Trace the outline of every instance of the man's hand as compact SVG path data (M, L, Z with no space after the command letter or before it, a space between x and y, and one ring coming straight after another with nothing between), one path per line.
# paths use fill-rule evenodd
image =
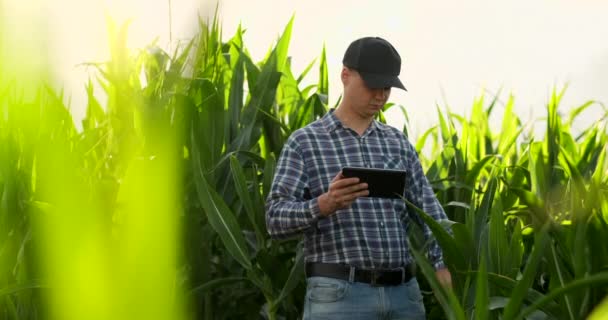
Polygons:
M444 268L436 270L436 276L440 284L445 288L452 288L452 283L451 274L447 268Z
M359 178L344 178L341 172L331 181L328 192L325 193L318 197L318 202L321 214L326 217L336 212L337 210L349 207L358 197L369 195L368 186L366 183L359 183Z

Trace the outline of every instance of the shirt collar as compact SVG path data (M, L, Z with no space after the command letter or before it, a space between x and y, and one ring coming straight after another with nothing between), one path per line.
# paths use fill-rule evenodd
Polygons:
M343 127L341 122L334 113L335 109L330 109L328 113L321 119L323 125L328 133L330 133L339 127Z
M330 133L338 128L345 128L342 123L334 113L335 109L330 109L328 113L321 119L323 125L329 134ZM374 119L369 128L370 133L376 130L382 130L380 131L389 130L388 126L381 124L378 120Z

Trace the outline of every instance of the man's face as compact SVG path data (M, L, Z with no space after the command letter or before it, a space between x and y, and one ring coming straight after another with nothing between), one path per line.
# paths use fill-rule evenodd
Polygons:
M344 99L348 99L355 112L359 113L363 117L373 117L380 111L387 101L390 95L391 89L390 87L384 88L369 88L356 70L347 68L344 68L342 76L343 76L344 88Z

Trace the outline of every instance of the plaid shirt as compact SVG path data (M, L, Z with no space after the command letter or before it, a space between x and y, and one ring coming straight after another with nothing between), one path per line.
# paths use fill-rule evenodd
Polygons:
M273 238L284 239L304 233L304 253L306 262L341 263L368 269L389 269L403 266L414 261L408 249L406 230L411 221L404 200L392 199L359 197L349 208L342 209L327 217L321 216L317 198L328 190L331 180L346 166L352 166L406 170L407 176L405 197L438 221L447 218L425 176L414 148L400 131L374 120L361 137L353 130L343 126L332 110L323 117L307 126L294 132L283 147L277 166L273 183L266 205L266 220L268 231ZM424 235L430 240L428 256L436 269L444 267L441 250L428 227L423 225Z

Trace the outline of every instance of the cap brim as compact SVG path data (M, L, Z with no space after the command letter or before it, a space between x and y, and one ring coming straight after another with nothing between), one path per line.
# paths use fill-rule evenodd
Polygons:
M397 76L376 74L370 73L359 72L367 86L373 89L390 87L394 87L402 89L408 91Z

